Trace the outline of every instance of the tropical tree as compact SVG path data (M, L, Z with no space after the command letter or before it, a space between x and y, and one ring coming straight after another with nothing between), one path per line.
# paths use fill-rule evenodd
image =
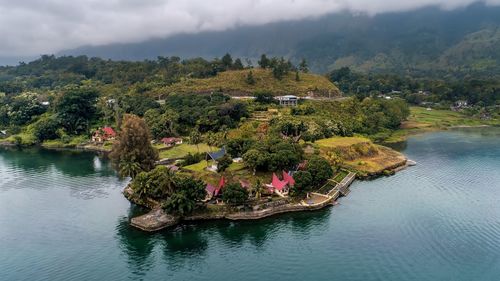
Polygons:
M136 162L130 159L123 159L119 164L119 175L123 177L130 177L133 179L142 171L141 166Z
M308 192L312 189L313 185L313 179L311 173L307 171L299 171L294 174L295 185L291 188L291 195L294 196L298 196L302 195L306 192Z
M151 137L150 132L144 120L134 115L126 114L123 119L122 125L117 140L113 145L112 150L109 156L114 166L119 169L120 163L128 163L130 162L137 163L143 171L148 171L154 168L155 163L158 159L158 151L151 146ZM132 167L130 163L126 166Z
M189 137L189 143L197 146L197 151L199 154L199 145L202 141L202 136L198 129L199 128L195 128L191 133Z
M228 184L225 186L222 198L227 204L240 204L245 203L248 199L248 191L239 184L238 183L234 183L232 184Z
M320 156L313 156L308 162L307 166L307 170L311 175L315 186L320 186L334 175L334 173L329 162L324 158Z
M265 189L260 179L257 179L256 183L252 187L252 189L251 189L254 196L257 200L261 198L262 194L265 190Z
M56 99L56 111L63 126L69 134L78 134L84 132L88 129L89 123L94 117L96 112L96 105L98 94L98 92L94 89L83 87L69 90L65 92Z

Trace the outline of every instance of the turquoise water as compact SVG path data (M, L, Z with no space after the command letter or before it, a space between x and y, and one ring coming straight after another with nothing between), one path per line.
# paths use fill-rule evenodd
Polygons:
M121 189L126 183L118 179L105 160L88 153L58 152L32 149L19 151L0 148L0 280L271 280L500 280L500 131L491 129L433 133L409 139L404 152L419 164L388 178L355 183L349 196L340 200L337 206L317 212L285 215L254 222L233 222L223 221L188 224L156 234L146 234L128 227L129 216L138 212L121 195Z

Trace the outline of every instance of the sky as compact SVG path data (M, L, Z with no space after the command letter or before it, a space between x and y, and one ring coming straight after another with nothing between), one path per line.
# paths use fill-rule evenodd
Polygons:
M349 11L355 13L365 13L373 15L385 12L405 11L431 5L436 5L444 9L454 9L471 4L477 0L0 0L0 57L29 56L37 56L41 54L48 54L85 45L103 45L113 43L123 43L138 42L153 38L163 38L180 33L194 33L204 31L219 31L243 25L257 25L295 19L313 18L340 11ZM487 5L500 5L500 0L483 0Z

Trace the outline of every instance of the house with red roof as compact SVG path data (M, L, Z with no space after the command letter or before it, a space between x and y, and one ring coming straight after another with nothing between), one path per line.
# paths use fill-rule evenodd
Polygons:
M282 180L280 180L276 174L277 173L273 173L272 181L271 184L267 184L266 186L268 187L269 191L277 194L278 196L285 197L289 194L289 187L294 185L295 183L293 177L287 174L287 177ZM285 174L283 171L283 175Z
M95 131L92 136L92 142L101 143L102 143L106 141L114 140L115 139L117 134L116 133L113 128L109 127L104 127Z
M166 147L172 147L176 145L182 144L183 142L182 138L170 137L166 137L161 139L161 143L162 141Z

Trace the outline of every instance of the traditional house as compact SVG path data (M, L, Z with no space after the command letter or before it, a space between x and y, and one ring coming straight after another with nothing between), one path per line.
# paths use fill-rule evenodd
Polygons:
M166 137L161 140L167 148L168 147L172 147L176 145L182 144L183 142L182 138L170 137Z
M100 143L111 140L114 140L116 136L116 132L110 127L106 127L96 130L92 136L92 142Z
M284 180L280 180L274 172L273 175L271 184L266 185L270 191L276 194L281 197L285 197L287 196L289 192L289 188L288 181Z
M217 172L218 160L225 156L226 153L225 146L218 151L212 152L207 152L206 159L205 159L207 162L207 169ZM211 165L209 165L210 163L211 161Z
M287 173L284 171L282 172L283 176L283 180L286 181L287 181L289 187L293 187L295 185L295 181L293 177L288 173Z
M298 102L298 97L293 95L287 95L283 96L277 96L276 98L281 106L297 106Z

